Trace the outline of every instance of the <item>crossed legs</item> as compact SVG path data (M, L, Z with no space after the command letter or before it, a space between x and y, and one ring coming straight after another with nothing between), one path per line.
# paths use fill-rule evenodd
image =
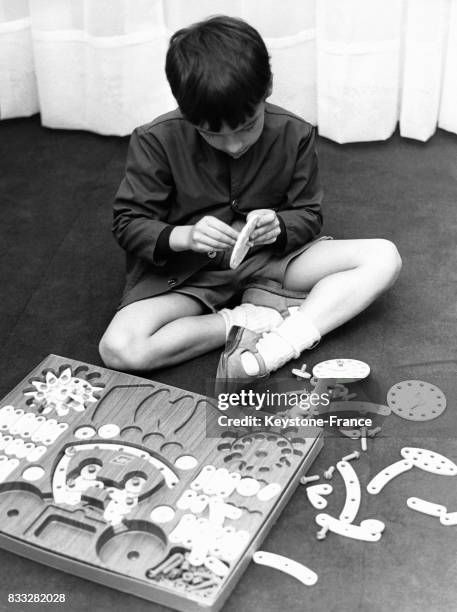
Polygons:
M311 321L322 336L357 315L394 283L401 269L401 260L396 248L391 242L380 239L361 240L338 240L318 242L291 262L287 268L283 284L285 288L300 291L310 291L310 295L299 309ZM150 370L175 364L185 361L224 345L226 336L225 322L220 314L204 314L204 306L192 297L176 293L170 293L137 302L125 307L116 314L105 333L99 345L100 354L106 366L121 370Z

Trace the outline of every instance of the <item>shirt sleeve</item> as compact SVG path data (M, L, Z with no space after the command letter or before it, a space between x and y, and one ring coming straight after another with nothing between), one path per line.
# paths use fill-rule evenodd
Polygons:
M142 134L136 129L131 136L127 157L125 174L114 200L113 213L113 233L120 246L130 253L156 266L164 266L171 251L168 244L169 235L173 227L166 222L174 185L165 153L156 138L150 134Z
M317 155L315 149L315 128L312 128L308 134L302 138L299 144L294 173L286 195L286 202L278 214L282 229L280 237L280 245L285 254L293 251L313 239L319 232L322 226L321 204L323 196L323 190L319 179Z

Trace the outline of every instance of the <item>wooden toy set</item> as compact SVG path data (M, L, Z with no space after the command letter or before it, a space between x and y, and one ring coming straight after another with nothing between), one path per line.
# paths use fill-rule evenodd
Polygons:
M0 547L85 578L185 611L219 610L323 444L318 429L306 427L270 428L220 428L214 400L166 385L51 355L35 368L0 404Z

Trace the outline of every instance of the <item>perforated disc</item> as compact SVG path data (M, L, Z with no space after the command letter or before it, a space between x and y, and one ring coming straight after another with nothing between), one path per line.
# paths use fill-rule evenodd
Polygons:
M361 380L367 377L370 372L370 366L364 362L352 359L333 359L318 363L313 369L313 376L319 379L325 378L340 379L347 382Z
M446 407L446 398L443 392L436 386L424 381L416 380L407 380L396 384L389 389L387 396L387 403L394 413L403 418L408 420L419 421L425 421L435 419L443 413Z

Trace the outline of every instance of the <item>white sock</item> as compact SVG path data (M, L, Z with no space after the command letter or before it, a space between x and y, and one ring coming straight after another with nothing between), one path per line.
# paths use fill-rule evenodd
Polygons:
M290 360L298 357L303 350L314 347L320 339L320 333L307 316L298 311L291 315L272 331L268 333L264 333L257 343L256 348L264 361L268 372L275 371ZM246 352L241 355L241 360L243 367L248 375L253 376L259 373L259 368L256 360L252 354Z
M223 309L218 313L223 317L226 327L226 338L232 326L240 326L258 333L268 332L282 323L283 319L280 313L273 308L258 306L248 303L244 303L232 309Z

